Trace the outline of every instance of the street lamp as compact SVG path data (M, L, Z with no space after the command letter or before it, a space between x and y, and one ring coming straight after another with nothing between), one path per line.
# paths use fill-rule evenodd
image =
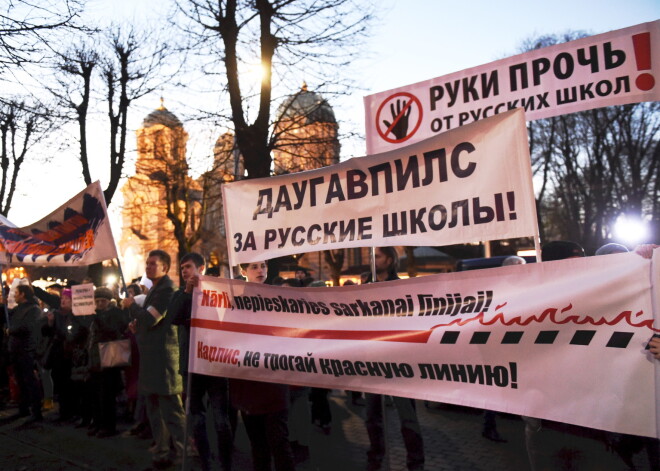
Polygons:
M617 219L614 225L613 232L614 238L618 241L630 246L633 246L646 241L648 234L647 222L637 217L622 214Z
M110 287L114 285L117 281L117 276L113 274L109 274L111 275L107 275L105 279L105 285Z

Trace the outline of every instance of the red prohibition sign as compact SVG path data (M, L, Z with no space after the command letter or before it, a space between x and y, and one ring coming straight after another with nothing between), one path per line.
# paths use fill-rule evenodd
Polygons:
M422 106L420 100L415 96L407 92L399 92L392 95L383 101L377 111L376 118L376 128L379 134L385 141L396 144L404 142L413 136L419 128L421 124L423 115ZM393 130L398 129L397 126L403 118L407 120L413 103L417 104L418 114L417 121L411 130L406 130L405 135L401 137L397 137ZM391 103L392 116L392 122L386 124L381 119L381 113L386 104ZM395 109L393 100L399 97L403 97L408 99L402 109ZM381 128L381 123L385 124L386 129L383 131ZM395 135L395 138L388 136L391 134Z

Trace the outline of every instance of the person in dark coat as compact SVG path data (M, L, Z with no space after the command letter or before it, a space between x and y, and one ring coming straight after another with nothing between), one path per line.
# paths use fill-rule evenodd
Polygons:
M20 392L19 412L15 417L25 417L32 413L31 421L42 421L41 404L42 395L40 386L35 374L35 356L37 337L37 327L41 313L32 289L30 285L19 285L16 292L15 299L18 304L11 312L9 318L8 337L8 350Z
M102 368L100 356L99 343L123 339L128 326L128 318L127 313L112 305L113 293L108 287L99 287L94 290L94 299L96 307L96 315L90 327L89 349L90 369L90 380L94 391L93 420L93 426L88 434L102 438L116 435L116 397L123 387L121 376L121 367L106 367Z
M122 301L122 306L129 311L129 316L133 319L140 355L140 366L138 384L138 392L145 395L149 421L155 443L152 460L155 468L164 468L181 459L183 454L185 416L181 402L182 382L178 370L179 351L177 329L172 324L173 316L169 311L168 307L174 291L172 280L167 276L171 263L170 255L161 250L154 250L149 253L146 263L146 276L154 283L146 297L143 306L138 306L131 295Z
M46 321L41 328L41 335L48 340L49 346L42 361L44 368L50 369L54 387L54 394L59 405L59 414L58 421L65 421L74 417L76 410L76 397L71 377L72 363L72 346L70 340L72 325L74 321L72 311L72 294L71 289L64 289L57 308L50 310L46 316Z
M187 386L190 418L192 422L192 433L201 459L203 471L214 469L212 460L213 454L211 448L215 449L221 471L229 471L231 467L231 456L233 445L233 427L237 414L229 405L228 383L226 378L191 373L188 377L188 368L190 336L190 327L192 308L192 292L199 283L199 276L204 274L205 260L201 254L193 252L183 256L180 261L181 277L184 284L174 295L167 310L174 315L173 323L179 326L179 340L180 356L179 367L184 383L190 382ZM205 397L208 396L209 411L212 415L215 429L212 445L207 434Z
M392 396L393 401L398 413L401 425L400 429L407 453L406 462L409 471L419 471L424 469L425 456L422 437L415 406L415 400L408 398ZM368 459L367 471L376 471L381 469L385 453L385 445L383 415L383 404L382 395L369 393L365 395L366 407L366 424L370 445L367 455ZM375 248L375 255L376 277L378 282L385 281L397 280L398 255L395 249L391 247Z
M231 402L233 406L240 411L251 445L253 464L255 471L271 471L271 457L277 471L290 471L295 469L293 454L289 441L288 422L289 390L287 385L239 379L230 379L229 384ZM241 273L249 282L258 283L264 283L267 276L267 266L265 261L241 264Z

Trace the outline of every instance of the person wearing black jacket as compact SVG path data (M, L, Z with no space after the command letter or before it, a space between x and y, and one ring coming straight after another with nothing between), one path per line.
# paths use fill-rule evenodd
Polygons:
M391 396L399 416L401 425L401 432L407 453L406 461L408 470L413 471L423 470L425 459L422 436L413 399ZM366 425L370 443L370 447L367 453L368 459L367 471L376 471L381 469L385 453L385 446L383 416L383 406L382 395L367 393L365 397L366 405ZM395 280L399 279L397 273L398 255L395 249L391 247L375 248L375 255L376 277L378 282Z
M207 434L206 423L206 408L204 402L204 396L208 393L209 408L213 416L213 422L216 429L213 446L220 461L220 470L225 471L231 470L231 456L233 441L232 421L230 417L236 418L236 412L231 410L229 403L227 378L190 373L190 385L187 385L190 335L190 328L192 305L192 292L199 282L199 275L203 275L205 268L205 260L202 255L193 252L185 255L180 259L181 277L184 285L174 294L168 310L174 315L173 323L179 327L180 372L188 391L189 411L192 422L192 432L202 463L202 469L205 471L213 469L211 448Z
M167 276L171 263L170 255L161 250L153 250L149 253L146 263L146 275L154 284L145 298L143 306L138 306L131 295L122 301L122 307L128 310L130 316L135 322L134 326L140 354L140 366L138 384L139 392L145 395L148 416L155 443L152 460L154 467L165 468L179 461L183 456L185 418L180 395L182 391L181 377L178 373L178 361L179 351L176 325L172 325L173 316L170 312L169 306L174 290L172 280Z
M32 412L31 421L42 421L41 404L42 395L40 386L35 375L35 355L37 336L37 327L41 312L39 308L32 288L28 285L18 285L15 298L18 304L11 312L9 318L8 337L8 351L20 392L19 412L16 417L28 416Z
M289 440L288 423L289 389L288 385L241 379L230 379L229 384L231 402L233 407L240 411L251 446L253 465L254 471L271 471L271 460L277 471L295 471L294 457ZM265 283L269 269L265 261L248 263L240 264L241 273L249 283Z
M46 316L46 321L41 328L41 335L48 340L49 344L42 362L44 368L50 369L54 387L54 392L59 405L59 416L58 421L70 420L76 413L76 396L73 382L71 378L73 345L72 340L73 325L75 321L72 311L72 294L71 289L64 289L60 300L57 296L59 307L49 311ZM38 298L37 290L34 291Z
M94 391L93 426L88 434L102 438L116 435L116 397L122 389L121 367L110 367L102 368L100 356L99 343L123 339L128 326L128 318L127 313L110 304L114 295L108 287L99 287L94 290L94 299L96 307L96 315L90 327L89 346L90 370L90 380Z

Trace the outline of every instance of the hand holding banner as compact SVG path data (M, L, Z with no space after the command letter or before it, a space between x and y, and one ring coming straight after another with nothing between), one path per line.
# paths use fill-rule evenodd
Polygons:
M93 283L87 283L89 284L75 285L72 288L72 311L74 315L79 316L95 314L94 289Z

